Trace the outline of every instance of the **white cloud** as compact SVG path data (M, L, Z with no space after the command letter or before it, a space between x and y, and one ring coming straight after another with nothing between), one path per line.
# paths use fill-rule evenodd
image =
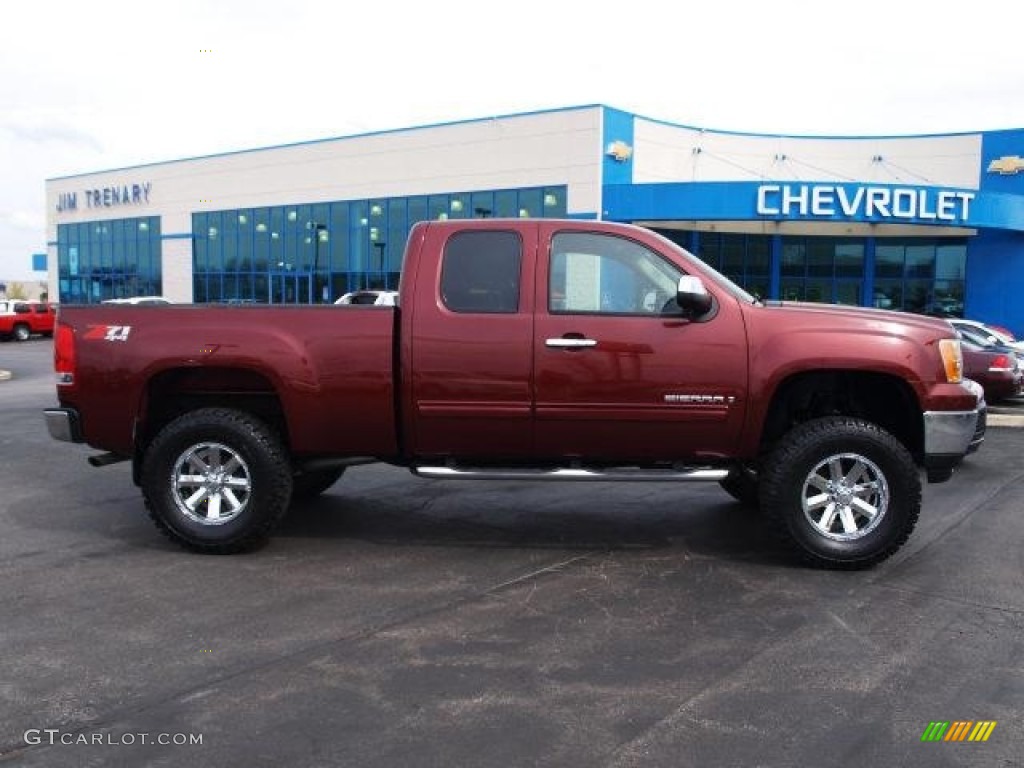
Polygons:
M390 128L579 104L602 103L665 120L726 130L799 134L900 134L1024 127L1024 49L1008 30L1019 30L1024 13L1016 4L978 0L967 6L947 0L861 0L852 4L743 0L691 3L522 0L500 8L459 0L441 4L394 0L390 4L252 0L181 0L175 3L143 4L126 0L52 0L13 5L0 29L0 210L42 210L45 178L129 165ZM15 271L46 244L42 227L0 231L0 276Z
M10 134L15 141L19 141L37 144L45 144L53 142L59 142L97 153L103 152L103 148L99 140L94 136L70 125L65 124L59 118L52 120L38 119L31 122L23 122L12 120L7 120L0 124L0 128Z
M0 212L0 219L8 223L14 228L35 231L44 226L45 226L45 217L41 211L36 210L34 211L22 211Z

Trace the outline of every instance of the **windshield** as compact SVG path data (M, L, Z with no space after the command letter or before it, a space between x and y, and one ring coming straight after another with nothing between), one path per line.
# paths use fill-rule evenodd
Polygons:
M699 263L702 269L710 274L715 283L729 292L740 301L751 304L760 304L760 298L751 294L728 278L706 263L702 261L681 246L657 232L651 232L665 245L683 258L684 262L691 263Z
M959 325L954 325L961 339L967 340L980 347L989 348L999 346L998 339L987 335L975 328Z

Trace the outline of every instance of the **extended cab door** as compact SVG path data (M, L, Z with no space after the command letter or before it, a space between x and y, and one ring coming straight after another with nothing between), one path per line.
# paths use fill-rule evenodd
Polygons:
M411 273L403 274L403 286L411 279L412 302L403 291L400 302L407 452L417 457L493 461L528 459L532 454L533 279L536 266L536 224L483 221L422 225L410 236L410 249L417 249Z
M554 459L662 461L709 457L731 452L738 438L746 406L747 350L743 319L735 298L722 288L704 281L716 299L712 316L695 322L682 317L673 301L683 268L658 251L669 249L659 238L632 239L617 232L553 222L541 226L534 351L536 398L536 448L539 456Z

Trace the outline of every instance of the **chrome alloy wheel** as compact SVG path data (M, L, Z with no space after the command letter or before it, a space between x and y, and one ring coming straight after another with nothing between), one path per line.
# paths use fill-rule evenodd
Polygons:
M866 536L880 524L888 509L890 497L889 487L884 475L877 465L865 457L854 453L844 453L828 457L815 466L805 479L801 495L801 503L805 517L818 534L835 541L852 541Z
M227 446L219 443L203 442L192 446L184 451L177 460L172 471L172 494L178 510L190 520L205 525L221 525L231 521L244 511L250 500L252 492L252 477L248 466L239 454Z

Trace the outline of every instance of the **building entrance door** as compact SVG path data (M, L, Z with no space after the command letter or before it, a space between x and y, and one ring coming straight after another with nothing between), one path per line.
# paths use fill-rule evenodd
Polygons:
M310 280L309 275L292 272L274 272L270 274L268 304L304 304L309 302Z

